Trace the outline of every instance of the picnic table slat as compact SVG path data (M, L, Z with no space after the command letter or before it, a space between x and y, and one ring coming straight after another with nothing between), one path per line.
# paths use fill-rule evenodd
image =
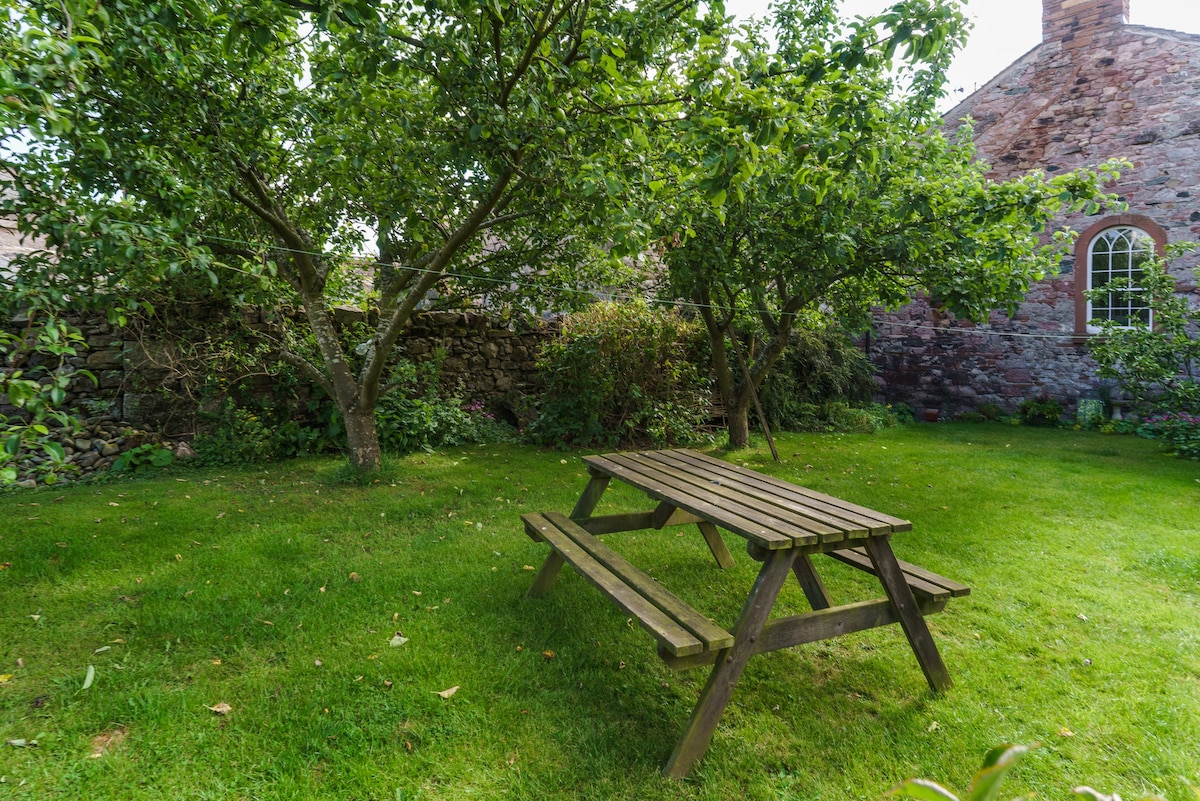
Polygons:
M704 643L693 634L640 594L626 582L558 528L557 524L538 514L521 515L527 527L531 527L569 563L577 568L577 572L625 611L637 618L642 627L673 655L685 656L699 653L706 649ZM560 515L561 519L574 526L569 519Z
M970 587L921 567L903 561L897 560L914 592L920 592L914 580L945 590L952 597L961 597L970 594ZM852 565L872 574L876 572L864 548L855 548L829 552L831 557Z
M669 452L712 470L723 471L725 474L751 478L771 487L773 491L780 491L826 505L831 508L839 510L840 514L849 514L872 529L872 533L882 533L881 528L886 526L892 532L910 531L912 527L912 522L874 510L780 479L723 461L689 449L676 449Z
M691 483L694 477L678 471L673 475L669 467L627 454L609 454L605 458L641 476L675 492L705 501L710 504L711 510L707 516L715 523L725 526L726 521L736 524L740 521L749 521L761 532L771 532L786 539L789 544L809 545L821 542L821 534L815 531L802 529L773 514L774 510L765 512L747 504L735 494L731 496L719 486L703 482Z
M716 485L737 496L753 500L760 504L766 504L788 514L804 518L821 527L823 541L865 538L878 523L867 525L841 510L835 510L811 499L803 503L793 498L784 497L775 487L764 487L761 483L747 481L745 476L720 475ZM682 470L699 480L713 484L713 471L707 466L702 468L673 451L644 454L649 458ZM698 469L706 471L701 474Z
M711 621L606 545L592 537L580 537L577 541L591 556L704 643L705 650L713 650L728 647L733 644L733 636L727 631ZM559 513L547 512L544 517L560 528L575 523Z
M693 486L697 491L721 497L722 506L748 519L762 519L774 528L782 523L799 529L801 542L807 544L809 535L815 535L822 541L843 541L846 537L845 526L833 527L757 497L749 496L721 483L714 483L709 479L678 465L662 461L645 459L638 463L662 476L660 480L666 482L669 478L682 483L678 485L682 490Z
M901 565L901 569L904 574L905 581L915 595L928 597L934 599L947 599L952 596L948 589L910 574ZM872 575L877 575L877 571L867 554L858 549L846 549L827 553L830 557L868 573Z
M637 466L636 461L632 467L604 456L588 456L585 460L656 499L669 502L686 511L709 520L720 520L723 527L769 550L793 547L795 539L777 532L757 522L726 513L710 498L705 498L682 492L678 488L663 483L653 476L647 476ZM812 542L818 541L814 534Z

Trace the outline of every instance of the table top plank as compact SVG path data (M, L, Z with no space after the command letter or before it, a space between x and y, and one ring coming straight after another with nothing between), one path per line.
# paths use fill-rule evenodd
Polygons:
M768 550L794 547L795 539L779 533L755 521L724 513L711 497L700 497L663 482L653 475L646 475L635 460L631 465L609 458L620 454L611 454L607 456L592 456L584 457L585 462L642 491L656 500L667 501L684 510L711 520L718 520L723 527Z
M744 516L749 517L765 514L772 519L777 518L807 534L816 534L822 542L833 541L844 541L853 526L843 521L835 521L836 526L804 514L797 504L776 503L760 494L744 491L736 482L714 481L710 474L700 473L686 465L674 462L661 453L650 453L637 455L651 458L659 470L686 485L691 485L725 499ZM866 529L858 528L865 537Z
M669 467L641 458L634 454L607 454L610 460L674 490L708 502L715 510L706 517L718 525L725 527L727 521L749 521L759 527L760 531L769 531L786 538L792 545L811 545L822 541L821 533L811 529L792 525L777 515L778 510L767 506L766 512L747 504L744 499L704 480L695 481L695 476L676 471L672 473ZM838 535L838 542L843 541L845 537Z
M782 492L786 497L794 497L802 502L808 501L821 504L825 507L838 510L837 514L865 525L875 533L911 531L912 525L909 521L855 504L808 488L711 457L689 449L675 449L665 453L677 454L693 463L730 476L737 476L753 480L774 491Z
M777 489L764 486L756 482L746 481L742 475L718 474L706 467L700 467L675 451L660 451L643 454L648 458L683 469L711 484L719 481L719 486L728 488L740 497L751 498L816 522L827 530L836 531L840 536L835 539L858 539L868 536L875 526L869 526L843 511L807 498L802 502L793 497L786 497ZM698 468L705 472L696 473Z

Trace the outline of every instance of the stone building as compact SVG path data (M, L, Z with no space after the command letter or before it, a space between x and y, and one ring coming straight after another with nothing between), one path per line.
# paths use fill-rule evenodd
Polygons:
M953 319L919 300L892 314L878 313L870 350L888 399L953 414L991 402L1010 412L1020 400L1046 392L1069 408L1096 392L1095 364L1088 355L1089 320L1145 318L1147 311L1117 301L1091 304L1084 291L1134 269L1147 251L1161 251L1167 242L1200 240L1200 35L1127 24L1130 0L1043 0L1043 41L945 115L951 130L970 117L979 156L991 165L991 176L1002 180L1036 169L1051 173L1123 157L1133 164L1113 190L1129 204L1126 214L1071 215L1061 222L1080 233L1073 254L1063 260L1060 273L1035 284L1012 319L996 312L986 326ZM1193 256L1172 267L1179 291L1196 294Z

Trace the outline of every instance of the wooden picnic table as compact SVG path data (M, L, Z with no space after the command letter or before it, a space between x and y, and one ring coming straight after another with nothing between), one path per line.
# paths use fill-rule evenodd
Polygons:
M662 772L677 779L686 776L708 747L719 721L750 656L899 622L932 690L948 689L953 684L923 617L942 610L950 598L968 594L968 587L897 559L888 541L893 533L911 530L910 522L686 449L607 454L584 457L591 478L570 516L552 512L522 515L528 535L552 547L528 594L538 597L549 590L564 563L568 563L641 624L658 642L658 653L674 670L713 665L696 707ZM730 567L734 562L718 528L745 538L749 555L763 564L735 623L727 631L684 602L598 539L603 534L695 523L720 567ZM813 563L813 554L824 554L877 577L887 597L834 606ZM639 489L658 503L653 510L635 513L592 515L613 478ZM770 614L789 574L796 577L813 611L772 619Z

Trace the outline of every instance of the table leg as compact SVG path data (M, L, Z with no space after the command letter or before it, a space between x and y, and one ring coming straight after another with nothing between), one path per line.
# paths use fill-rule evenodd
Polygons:
M888 541L883 535L866 539L865 547L908 640L931 688L936 692L949 689L953 682L942 660L925 621L918 608Z
M569 517L574 520L590 517L601 497L607 488L611 480L610 476L593 473L580 498Z
M572 520L589 518L612 479L608 476L593 473L571 515ZM527 593L527 597L539 597L550 590L565 562L562 556L555 550L551 549Z
M670 758L663 769L664 775L676 779L685 777L707 749L723 712L749 659L755 651L755 644L797 556L796 550L788 549L769 552L733 629L734 645L721 651L697 704Z
M700 521L697 525L718 565L725 570L734 565L734 561L716 526L710 522Z
M827 591L808 554L800 554L793 565L793 570L812 609L816 611L830 608L832 604Z

